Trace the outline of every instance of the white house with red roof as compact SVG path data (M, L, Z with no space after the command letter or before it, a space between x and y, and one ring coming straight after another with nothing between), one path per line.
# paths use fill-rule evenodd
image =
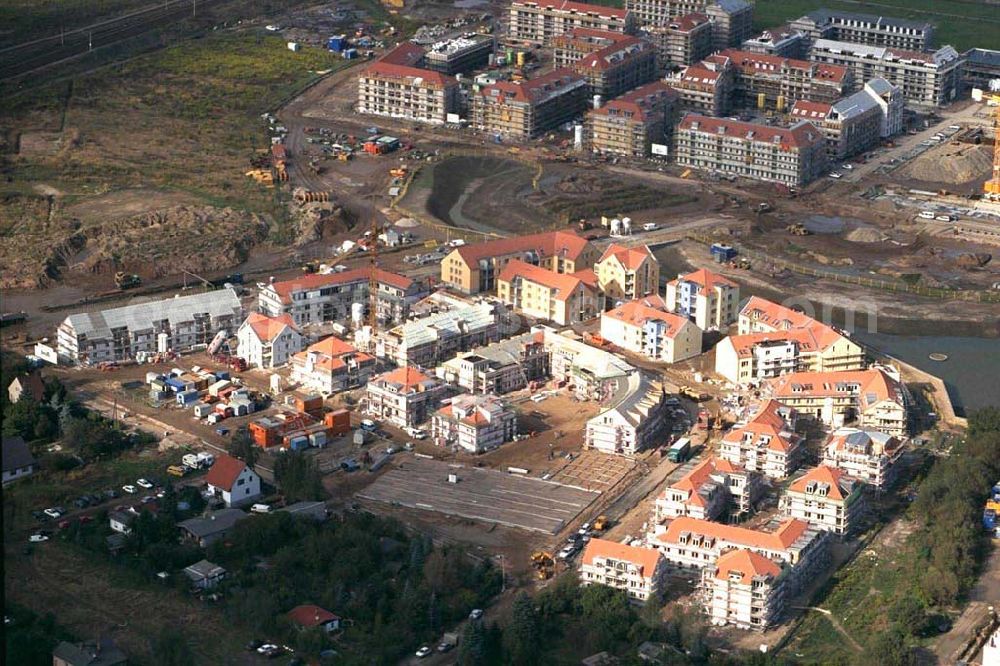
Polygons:
M492 395L478 395L462 394L451 399L450 403L438 409L432 417L432 441L437 445L461 449L471 453L479 453L499 447L504 443L512 440L517 431L517 420L516 413L504 400Z
M581 585L602 585L624 591L631 602L641 604L658 595L662 588L666 572L666 565L663 555L655 548L633 546L594 537L587 544L581 558L579 576Z
M291 356L301 350L305 341L290 315L286 313L273 317L255 312L250 314L237 331L237 355L246 360L249 366L264 369L279 367L288 363Z
M738 319L740 292L738 284L716 273L704 269L700 269L667 282L665 300L666 310L689 318L703 331L719 330L724 331Z
M719 457L748 470L759 472L770 478L781 479L791 474L800 464L802 452L802 437L794 431L797 415L795 410L774 400L769 400L745 423L736 425L723 436L719 449Z
M700 355L702 347L702 331L689 319L667 311L661 298L653 295L624 303L602 314L600 332L603 339L624 349L664 363L675 363Z
M406 366L375 377L367 383L365 402L365 410L368 414L402 428L416 426L428 420L448 391L447 385L411 366Z
M205 478L209 495L222 499L227 507L237 507L251 503L261 496L261 479L253 469L242 461L226 454L221 454L216 459Z
M329 634L340 629L342 621L341 617L319 606L312 604L303 604L292 609L286 614L290 621L299 629L308 629L319 627Z
M699 463L678 481L665 488L655 499L654 520L658 525L676 517L685 516L706 520L715 520L730 506L731 516L748 512L763 493L764 487L759 473L749 471L726 460L713 456Z
M612 242L606 249L594 267L600 289L604 292L606 298L613 304L658 294L660 269L659 262L646 245L627 247Z
M721 555L714 566L703 568L700 587L702 607L712 625L716 626L733 625L739 628L763 631L774 625L784 609L787 592L787 567L757 552L745 549L733 549Z
M822 529L841 535L849 534L856 529L865 511L863 483L850 477L838 468L820 465L793 480L781 497L780 506L781 513L787 517L805 520Z
M291 357L291 380L302 385L305 389L327 395L345 391L365 385L375 372L376 360L372 355L359 351L350 344L331 335Z
M860 480L877 490L884 490L891 486L897 475L897 465L905 446L905 439L893 436L874 429L863 429L848 427L836 429L828 438L823 451L823 464L840 469L850 476Z

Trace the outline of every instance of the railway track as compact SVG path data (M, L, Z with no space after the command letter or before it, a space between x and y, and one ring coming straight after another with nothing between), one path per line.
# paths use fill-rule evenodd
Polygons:
M62 31L56 34L0 49L0 81L15 80L55 66L73 61L99 50L119 44L160 27L167 26L185 19L198 16L201 11L215 6L225 0L166 0L150 7L85 26Z

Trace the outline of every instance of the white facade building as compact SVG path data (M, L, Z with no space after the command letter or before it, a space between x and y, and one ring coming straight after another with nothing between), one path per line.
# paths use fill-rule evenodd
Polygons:
M728 326L737 320L739 309L739 287L735 282L705 269L701 269L685 275L681 275L667 283L665 305L667 310L689 318L703 331L726 330Z
M800 477L794 480L781 496L780 507L782 515L807 521L822 529L841 535L845 535L854 532L864 514L864 497L861 482L850 478L840 469L821 465L810 470Z
M452 398L451 402L437 410L432 419L432 439L436 445L457 448L473 453L479 453L499 447L504 443L512 440L517 431L517 414L502 400L495 396L463 394Z
M796 411L774 400L768 400L747 423L737 425L722 437L718 455L723 459L752 471L756 471L775 479L785 478L797 468L800 462L802 437L795 432Z
M304 343L303 337L288 314L272 317L258 313L251 313L237 331L237 356L245 359L250 367L268 369L283 366L288 363L292 355L301 351Z
M873 429L861 429L846 427L837 429L829 436L823 451L823 464L840 469L851 477L861 480L876 490L885 490L891 486L897 474L897 464L904 450L905 440L887 434Z
M413 367L404 367L372 378L367 385L365 403L365 411L374 417L385 420L401 428L416 426L428 420L447 392L447 386L438 380L428 376Z
M703 568L701 580L701 595L703 608L711 623L716 626L733 625L739 628L762 631L772 626L783 612L786 596L786 568L773 560L752 550L733 549L720 556L714 567Z
M654 548L636 547L594 537L587 544L582 555L580 567L580 584L585 585L599 584L625 591L630 601L641 604L660 593L666 571L665 561L662 554Z
M663 300L656 295L627 302L601 315L601 338L622 348L665 363L676 363L701 354L702 330L687 318L666 311Z
M205 477L208 494L221 498L227 507L237 507L246 505L251 503L261 496L261 479L253 469L242 461L226 454L221 454L217 458Z

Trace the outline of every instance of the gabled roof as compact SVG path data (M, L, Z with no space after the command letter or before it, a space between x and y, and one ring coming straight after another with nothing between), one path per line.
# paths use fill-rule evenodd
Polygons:
M309 604L305 604L296 607L289 611L287 615L292 622L301 627L314 627L322 625L332 621L336 621L342 618L316 605Z
M27 444L21 436L2 437L2 472L10 472L22 468L37 464L37 461L31 453Z
M676 17L670 20L666 27L672 30L683 32L688 32L701 26L709 23L709 17L703 13L693 12L691 13Z
M656 548L637 547L623 544L613 541L593 537L587 544L584 550L581 561L583 565L593 565L596 558L608 558L632 563L639 569L642 576L648 578L654 574L657 564L663 555Z
M780 56L756 53L734 49L725 49L720 54L729 57L740 70L747 73L757 72L779 74L785 70L797 70L807 73L814 80L827 80L842 84L847 76L848 71L846 67L825 63L814 63L807 60L794 59Z
M243 461L226 454L220 454L217 458L205 477L205 481L210 485L227 491L231 491L234 483L247 466Z
M287 327L294 331L298 331L293 319L289 314L284 313L276 317L270 317L260 313L254 312L249 315L245 323L250 326L257 338L263 342L270 342L277 338Z
M379 62L410 67L416 67L420 62L426 53L425 49L416 43L408 41L401 43L378 59Z
M825 349L843 339L843 335L831 327L816 320L803 313L753 295L740 311L740 317L746 317L757 324L762 324L776 331L796 329L807 329L812 335L818 349Z
M37 370L26 375L22 375L14 378L11 383L17 382L20 386L22 391L22 395L27 394L34 399L35 402L40 402L44 400L45 388L41 375Z
M319 289L326 287L356 283L368 283L370 276L370 268L360 268L339 273L321 274L312 274L291 280L275 282L268 286L275 291L283 303L291 303L291 293ZM415 282L410 278L376 268L376 278L380 284L388 285L403 290L408 290Z
M710 476L717 471L717 463L720 459L713 456L701 462L677 482L671 485L670 489L688 493L687 502L699 506L705 506L704 499L699 492L704 486L715 483Z
M738 547L749 547L775 551L785 551L809 530L809 523L795 518L784 520L774 532L767 532L683 516L676 518L670 523L666 531L657 536L657 540L663 543L678 543L682 534L698 535L710 537Z
M874 456L884 455L894 457L903 444L901 440L891 435L872 429L863 429L847 427L842 427L830 434L824 449L829 452L843 451L847 453Z
M293 363L305 364L311 354L317 357L315 361L315 366L321 369L333 371L347 367L349 359L353 359L356 363L361 364L368 362L374 362L374 357L364 352L360 352L350 344L334 336L330 336L310 346L304 351L296 353L293 357Z
M383 374L373 379L372 382L379 383L394 384L406 389L414 389L429 383L436 383L436 380L411 366L405 366Z
M607 70L624 63L642 54L652 52L653 48L649 42L629 36L620 41L586 55L572 65L575 71L582 73L590 69Z
M663 334L669 338L675 338L687 325L694 326L688 319L679 315L665 311L662 306L662 300L657 295L649 298L642 298L627 302L609 311L602 313L602 318L607 317L634 326L642 326L648 321L653 320L662 322L667 327Z
M723 442L742 442L747 434L751 435L751 445L758 447L766 443L768 449L774 451L787 452L793 449L799 444L801 437L792 431L784 415L795 415L793 410L772 399L767 401L746 424L735 427L723 436Z
M512 6L535 6L544 9L556 10L566 12L593 14L600 16L620 18L624 19L628 13L626 9L589 4L567 0L513 0Z
M590 110L588 114L600 116L612 116L621 117L627 114L631 114L631 119L640 122L645 121L648 114L657 109L662 108L668 103L677 99L678 93L664 81L658 80L635 89L609 101L598 108Z
M204 538L228 530L240 521L249 518L249 514L239 509L233 508L227 508L208 513L202 517L191 518L177 524L178 526L197 538Z
M805 120L814 121L823 121L829 114L832 108L831 104L819 102L814 102L806 100L797 100L790 111L792 117Z
M485 99L495 99L500 102L539 103L544 99L576 89L587 86L586 79L572 69L563 67L533 79L519 82L500 81L482 88L479 94Z
M709 290L718 287L739 287L736 283L721 275L702 268L690 273L680 276L676 279L671 281L670 284L677 284L681 281L689 282L698 285L703 290Z
M813 483L826 486L827 490L825 497L832 500L843 500L851 494L852 490L847 483L846 475L841 469L823 465L821 465L810 470L792 483L789 488L789 492L807 493L807 488Z
M899 382L877 367L865 370L822 372L802 372L790 373L770 380L769 385L771 395L778 399L785 399L795 397L835 397L847 395L858 395L863 410L885 400L891 400L901 405L905 404L906 400L902 387Z
M613 242L606 249L597 263L602 263L606 260L612 258L616 259L623 267L629 270L636 270L641 266L644 261L651 258L656 261L648 247L644 245L633 247L626 247Z
M556 290L553 296L556 300L563 301L567 300L581 284L590 289L590 285L574 275L559 273L518 260L511 260L501 272L498 279L505 282L510 282L518 278Z
M519 252L533 252L541 258L547 258L557 255L573 260L577 259L589 245L589 241L571 230L546 232L523 236L518 236L465 245L453 250L474 269L473 263L483 259L505 256Z
M695 131L717 135L722 135L754 142L778 145L782 150L786 150L825 145L825 140L821 132L808 122L800 122L787 129L773 126L738 121L725 118L718 118L689 113L684 116L679 126L679 130Z
M722 580L731 580L733 574L740 576L740 584L745 585L750 585L754 578L768 577L775 578L781 574L782 569L778 564L761 554L743 549L735 549L720 556L716 563L716 578Z

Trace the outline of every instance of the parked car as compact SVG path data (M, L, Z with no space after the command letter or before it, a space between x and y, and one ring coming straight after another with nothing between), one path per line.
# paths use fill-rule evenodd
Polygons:
M390 446L386 448L385 453L388 455L394 455L397 451L396 447L392 446Z
M438 652L443 653L449 652L454 646L450 642L444 641L438 645L437 650Z
M58 508L46 508L43 513L50 518L55 519L60 518L63 512L58 510Z
M426 658L433 652L429 646L422 646L416 651L415 656L420 659Z
M655 223L646 223L642 225L642 230L645 231L653 231L657 229L658 225Z
M122 489L125 493L130 494L136 494L137 490L136 486L129 484L125 484L127 485L123 485Z
M413 443L411 442L406 442L403 448L407 451L413 451L415 447Z
M114 489L109 489L104 492L105 496L109 499L117 499L121 495Z
M829 177L834 179L838 179L842 178L842 174L838 172L830 172Z
M469 615L469 620L477 620L483 617L483 610L478 608L472 610Z
M151 482L144 478L141 478L136 481L136 485L145 489L151 489L155 486Z
M31 543L39 543L47 541L50 537L40 534L33 534L29 536L28 541Z

